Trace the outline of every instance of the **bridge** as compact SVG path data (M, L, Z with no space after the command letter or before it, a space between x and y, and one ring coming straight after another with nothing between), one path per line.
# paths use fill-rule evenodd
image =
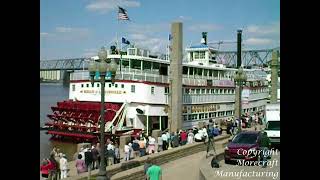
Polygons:
M48 81L59 82L65 81L69 81L69 74L75 70L85 70L88 68L88 64L89 58L74 58L70 59L66 59L46 60L40 60L40 79ZM280 47L271 49L251 50L246 50L242 51L242 62L245 67L256 66L264 67L268 65L268 64L271 59L272 51L277 51L280 58ZM235 67L236 65L237 51L220 51L217 55L217 61L224 64L228 67Z

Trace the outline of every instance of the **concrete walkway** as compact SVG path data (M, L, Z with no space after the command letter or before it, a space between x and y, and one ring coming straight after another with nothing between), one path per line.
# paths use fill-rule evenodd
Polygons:
M206 155L206 151L204 151L194 154L193 154L184 158L179 159L165 164L161 166L163 170L163 178L167 180L171 180L170 179L174 180L178 178L184 179L186 180L190 179L191 180L198 179L199 175L199 171L200 159ZM72 177L77 176L77 172L75 166L75 161L71 161L67 164L70 169L68 173L68 177ZM258 131L264 128L264 126L258 124L257 129ZM254 126L250 128L243 128L244 131L254 130ZM121 162L124 161L123 158L124 152L121 152Z

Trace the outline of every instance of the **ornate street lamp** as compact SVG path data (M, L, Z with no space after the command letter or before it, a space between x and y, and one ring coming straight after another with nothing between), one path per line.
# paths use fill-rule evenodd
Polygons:
M88 68L90 75L91 79L91 83L92 85L96 82L100 82L101 84L101 109L100 114L101 112L100 125L100 136L101 152L100 156L101 160L100 162L101 162L98 175L97 180L107 180L107 176L105 160L105 134L104 136L105 130L105 112L104 108L105 98L105 87L106 77L108 73L112 73L111 74L111 82L114 83L117 68L117 64L113 58L110 63L107 59L107 52L103 46L100 51L98 53L99 61L91 61ZM100 80L94 80L95 74L98 71L100 75ZM110 80L106 80L109 82Z
M234 76L234 80L236 85L236 89L235 110L235 116L238 120L239 119L238 127L239 131L237 132L241 132L241 114L242 110L241 105L241 101L242 87L245 83L247 79L247 77L242 67L239 67L239 68L235 75Z

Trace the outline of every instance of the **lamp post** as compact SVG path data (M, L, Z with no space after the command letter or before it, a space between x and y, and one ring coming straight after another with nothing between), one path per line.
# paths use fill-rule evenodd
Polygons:
M235 117L239 119L238 128L238 132L241 132L241 111L242 113L241 101L242 87L246 81L247 79L247 77L242 67L239 67L239 68L235 75L234 76L234 80L236 85L236 89L235 110Z
M96 82L100 82L101 84L101 109L100 114L101 112L100 125L100 136L101 152L100 156L101 160L100 162L101 162L98 174L97 180L108 180L107 176L105 160L105 134L104 136L105 130L105 111L104 107L105 99L105 85L107 73L111 73L111 82L114 83L115 75L116 75L117 65L114 59L112 59L110 63L107 63L107 52L103 46L100 51L98 53L99 60L97 62L95 61L91 61L88 68L90 75L91 79L91 83L92 85ZM97 71L99 72L100 76L100 80L95 80L94 78Z

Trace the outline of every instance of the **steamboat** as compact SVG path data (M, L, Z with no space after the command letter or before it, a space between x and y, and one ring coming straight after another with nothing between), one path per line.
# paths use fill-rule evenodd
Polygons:
M142 131L148 134L153 130L166 130L168 126L168 107L170 99L170 55L153 55L149 50L130 45L120 51L113 45L108 51L108 59L114 59L119 63L114 82L107 82L105 86L105 132L106 136L131 134L135 135ZM235 101L235 85L233 77L237 69L228 67L217 61L218 49L208 45L204 36L201 43L186 48L182 66L182 128L187 129L212 119L218 122L234 117ZM97 141L99 137L100 127L99 123L100 117L101 84L99 82L91 83L89 72L85 70L79 70L72 73L70 77L69 99L57 103L52 109L52 113L46 116L50 119L45 123L48 128L47 133L52 135L53 139L73 139L73 141ZM244 68L247 78L242 91L242 113L254 113L264 111L269 93L268 82L266 78L267 74L261 68ZM91 57L92 62L99 57Z

